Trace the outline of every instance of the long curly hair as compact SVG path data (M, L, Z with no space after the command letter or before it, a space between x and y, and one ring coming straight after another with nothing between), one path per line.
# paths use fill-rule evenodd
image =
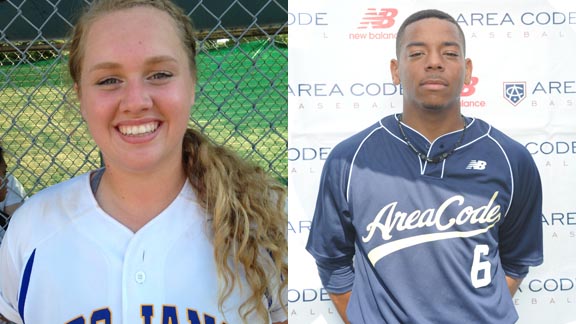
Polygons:
M244 281L249 286L251 293L238 310L245 323L249 315L254 313L265 322L269 321L268 309L263 302L264 296L273 297L281 301L286 300L288 274L287 255L287 241L286 188L255 164L241 158L231 150L213 143L198 131L189 128L184 135L182 160L185 172L196 193L198 200L209 216L214 249L214 257L217 268L220 285L218 303L219 309L223 311L224 303L236 287L241 289ZM167 13L173 20L182 43L189 56L191 72L196 80L196 49L194 31L190 18L177 6L168 0L95 0L93 4L78 20L73 30L68 44L69 56L69 72L75 84L79 84L82 63L86 46L84 39L87 32L96 19L111 12L141 6L152 7ZM287 313L286 305L282 306Z

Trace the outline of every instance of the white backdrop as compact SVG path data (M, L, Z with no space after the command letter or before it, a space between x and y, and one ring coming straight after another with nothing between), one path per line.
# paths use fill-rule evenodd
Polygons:
M576 323L576 198L573 191L576 186L576 1L518 0L514 1L486 0L385 1L371 0L342 1L320 0L289 0L289 7L289 204L289 319L291 323L341 323L335 309L321 285L313 259L305 250L323 162L335 144L386 115L401 111L401 88L392 85L388 62L395 56L395 40L397 29L406 17L419 9L436 8L452 14L464 30L467 43L467 56L473 60L473 84L462 92L463 114L484 119L525 145L531 153L541 173L543 184L544 264L531 270L514 299L522 324L559 323Z

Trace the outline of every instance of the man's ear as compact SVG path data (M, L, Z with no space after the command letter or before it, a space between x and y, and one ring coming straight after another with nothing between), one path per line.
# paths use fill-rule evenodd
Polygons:
M399 75L398 68L399 63L398 60L394 59L393 58L390 62L390 70L393 82L395 85L399 85L401 82Z
M472 73L473 67L472 60L468 58L465 61L465 67L466 69L465 74L465 78L464 83L467 85L471 83Z

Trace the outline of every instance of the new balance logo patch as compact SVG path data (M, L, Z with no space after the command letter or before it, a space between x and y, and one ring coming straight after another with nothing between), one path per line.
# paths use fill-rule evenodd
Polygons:
M480 160L471 160L467 166L466 169L471 170L469 169L480 170L485 170L486 168L487 162Z
M380 8L378 12L376 8L368 8L368 10L360 23L359 29L366 29L370 26L375 29L389 28L393 26L395 22L394 18L398 15L398 10L394 8Z

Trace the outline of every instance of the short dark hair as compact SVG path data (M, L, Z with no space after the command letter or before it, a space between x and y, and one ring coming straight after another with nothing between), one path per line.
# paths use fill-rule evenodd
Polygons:
M425 19L431 18L435 18L445 20L456 25L460 34L462 38L463 44L463 49L464 55L466 52L466 47L465 36L463 30L453 17L447 13L439 10L433 9L426 9L414 13L407 18L401 25L397 33L396 42L396 51L397 59L399 56L400 48L400 44L404 35L407 26L415 22Z

